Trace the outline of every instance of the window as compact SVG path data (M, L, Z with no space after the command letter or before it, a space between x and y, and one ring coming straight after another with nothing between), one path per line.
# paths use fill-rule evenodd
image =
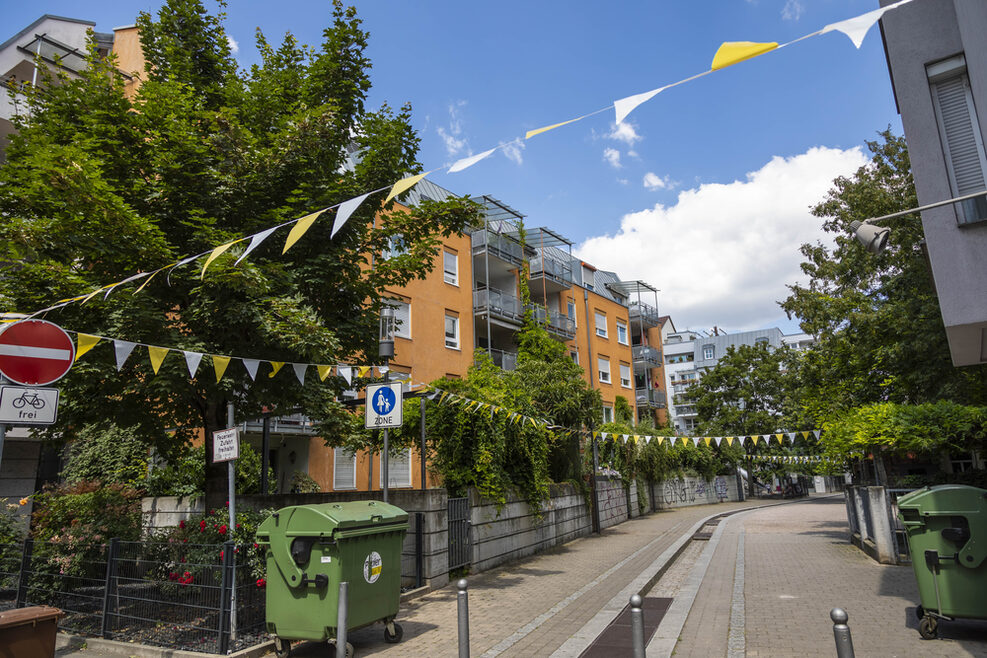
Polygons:
M570 351L569 353L571 358L574 363L578 365L579 363L579 356L578 351Z
M755 339L755 345L759 345L762 344L767 345L769 341L767 337L759 337Z
M445 282L458 286L458 254L443 250L443 277Z
M395 336L411 339L411 321L410 304L399 300L388 300L387 305L393 307L396 324Z
M711 345L707 345L703 347L703 360L709 360L714 359L715 353L714 347Z
M617 327L618 337L618 343L625 345L629 345L628 336L628 328L626 323L618 320L616 323Z
M576 309L575 302L572 298L567 301L567 310L568 316L572 321L575 327L576 325Z
M582 285L589 290L593 290L594 287L595 275L593 270L583 265L581 269L582 269Z
M607 319L606 314L596 311L595 314L595 319L596 335L605 338L608 336L607 329Z
M613 407L607 406L603 406L603 423L612 423L614 420L614 411Z
M622 387L627 388L631 388L631 370L630 365L626 364L620 364L620 382Z
M356 489L356 454L343 448L334 448L333 485L333 490Z
M407 449L389 456L388 465L388 487L411 487L411 449Z
M388 238L388 246L381 255L385 260L406 253L407 248L402 234L396 234Z
M445 346L450 348L459 349L460 345L459 334L459 318L448 314L445 314Z
M602 383L611 383L610 370L610 366L609 359L604 357L598 357L598 380Z
M987 167L987 158L972 95L964 55L957 56L926 66L951 188L954 196L960 196L986 190L985 171ZM959 223L966 223L987 220L987 197L978 197L958 204L957 215Z

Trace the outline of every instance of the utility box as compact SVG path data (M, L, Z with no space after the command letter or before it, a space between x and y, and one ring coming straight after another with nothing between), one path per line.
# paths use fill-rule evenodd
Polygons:
M400 600L402 542L408 527L408 514L396 506L378 501L359 501L296 506L281 509L261 524L257 532L258 543L265 548L267 573L266 600L266 623L268 632L274 636L278 654L287 655L291 640L324 641L336 637L340 582L347 582L347 630L359 628L381 620L385 624L384 637L387 642L398 642L402 634L400 625L394 623Z
M20 608L0 612L0 658L27 656L42 658L54 656L58 622L65 614L59 609L47 606L36 606L32 607Z
M921 601L918 611L920 635L926 639L937 637L939 619L951 620L957 618L987 619L987 544L987 490L961 485L940 485L911 492L898 500L899 515L906 532L914 570L918 583Z

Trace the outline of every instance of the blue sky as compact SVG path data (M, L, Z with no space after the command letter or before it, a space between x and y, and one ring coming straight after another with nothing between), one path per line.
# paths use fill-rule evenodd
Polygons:
M820 221L808 215L808 207L821 199L835 175L852 173L865 159L864 142L889 125L901 133L877 25L858 51L843 33L820 35L665 91L635 110L618 130L611 110L530 139L522 149L500 152L460 174L435 173L431 179L459 194L491 194L525 214L527 226L548 226L572 240L577 254L600 268L616 270L624 279L642 279L661 289L659 305L680 328L741 330L769 326L796 331L776 306L790 284L800 279L798 245L821 238ZM722 41L788 41L879 7L877 0L730 0L623 2L470 2L370 0L355 3L370 37L369 57L373 60L371 106L411 102L422 141L421 159L426 171L523 136L525 131L599 110L628 95L644 92L707 70ZM258 26L275 42L288 30L304 43L317 44L330 15L328 2L231 0L226 25L244 67L256 61L253 33ZM138 10L154 11L161 2L131 1L84 3L50 0L38 4L18 3L5 9L6 25L20 28L44 13L94 20L100 32L133 22Z

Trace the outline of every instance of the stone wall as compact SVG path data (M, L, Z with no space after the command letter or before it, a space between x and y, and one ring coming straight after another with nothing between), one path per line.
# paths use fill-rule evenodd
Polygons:
M648 492L648 500L653 500L658 510L689 506L711 504L727 501L734 502L739 500L739 492L736 475L724 476L720 475L709 481L696 477L687 476L683 478L666 480L650 484L651 491Z

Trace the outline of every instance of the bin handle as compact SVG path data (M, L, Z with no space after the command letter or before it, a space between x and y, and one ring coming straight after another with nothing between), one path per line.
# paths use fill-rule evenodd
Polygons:
M383 520L383 516L381 515L372 515L370 518L371 522L375 523L379 522Z

